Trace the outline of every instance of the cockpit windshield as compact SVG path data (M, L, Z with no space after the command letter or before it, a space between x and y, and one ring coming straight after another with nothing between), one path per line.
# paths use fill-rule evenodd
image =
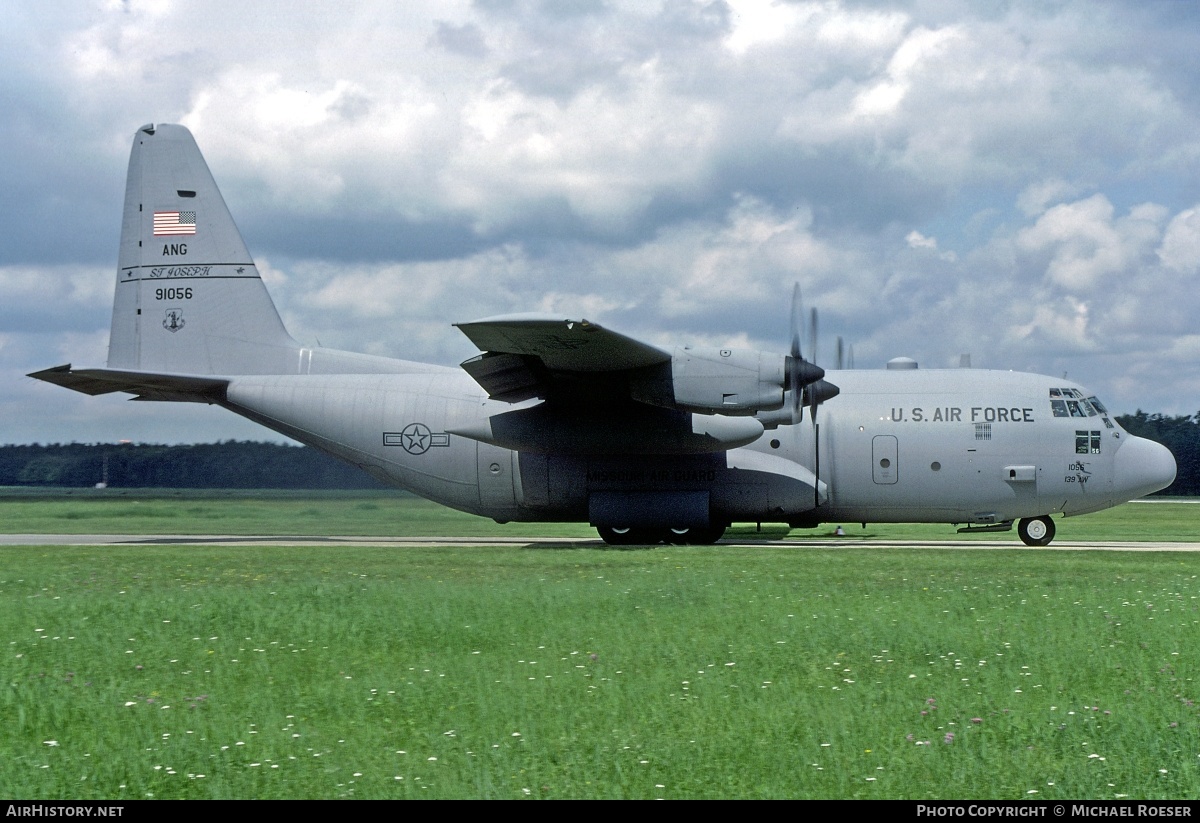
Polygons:
M1107 428L1113 428L1107 409L1095 396L1085 398L1080 390L1073 388L1050 388L1049 393L1051 409L1054 417L1075 418L1083 418L1101 416Z

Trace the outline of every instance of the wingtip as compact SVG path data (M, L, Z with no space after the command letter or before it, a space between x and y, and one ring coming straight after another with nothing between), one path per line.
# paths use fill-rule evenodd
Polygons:
M45 380L47 376L68 373L71 371L72 365L70 363L62 365L56 366L29 373L26 376L41 380Z

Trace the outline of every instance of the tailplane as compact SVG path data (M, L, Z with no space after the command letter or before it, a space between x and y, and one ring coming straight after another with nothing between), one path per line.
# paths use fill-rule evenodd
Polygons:
M108 358L108 369L172 374L219 375L295 373L300 346L288 334L190 131L181 125L150 125L136 132L129 164Z

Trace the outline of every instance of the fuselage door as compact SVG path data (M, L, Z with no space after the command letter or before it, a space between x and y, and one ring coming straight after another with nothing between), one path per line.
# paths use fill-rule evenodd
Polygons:
M486 510L502 510L515 508L516 500L514 469L514 452L492 445L480 442L477 445L477 463L480 504Z
M891 435L879 435L872 438L873 481L877 484L888 485L898 483L898 442L896 437Z

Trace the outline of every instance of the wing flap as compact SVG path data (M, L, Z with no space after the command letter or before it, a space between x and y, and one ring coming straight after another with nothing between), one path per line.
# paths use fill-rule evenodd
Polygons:
M486 390L491 398L505 402L513 403L539 396L542 379L525 357L513 354L496 352L487 352L461 363L461 367Z

